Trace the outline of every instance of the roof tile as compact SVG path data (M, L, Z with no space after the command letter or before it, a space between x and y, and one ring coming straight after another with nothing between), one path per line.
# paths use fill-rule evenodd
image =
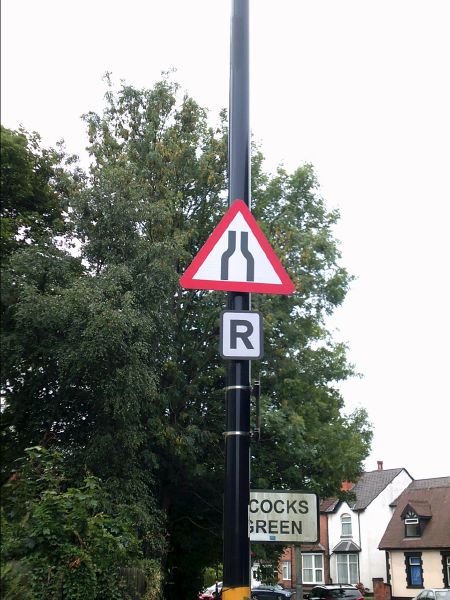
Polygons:
M356 511L364 510L404 469L400 468L395 469L375 470L376 471L365 472L352 489L351 491L355 494L356 500L349 503L350 507Z

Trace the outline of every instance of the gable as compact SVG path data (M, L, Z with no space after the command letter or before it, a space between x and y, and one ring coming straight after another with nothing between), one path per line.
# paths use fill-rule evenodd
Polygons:
M356 484L351 491L356 495L356 500L349 504L353 511L361 511L366 509L395 479L399 475L403 472L412 480L412 479L405 469L401 468L396 469L378 470L364 473L360 480Z
M403 519L409 516L412 517L416 517L431 518L432 514L431 511L431 507L428 501L424 500L411 500L406 506L403 510L400 516Z

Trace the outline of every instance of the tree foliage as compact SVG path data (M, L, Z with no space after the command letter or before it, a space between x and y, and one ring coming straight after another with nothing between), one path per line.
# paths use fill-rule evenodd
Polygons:
M45 240L65 231L64 214L79 173L73 175L68 167L75 162L75 157L66 156L61 147L55 150L42 148L39 135L35 133L29 134L24 130L14 131L0 126L0 183L1 225L0 248L3 257L20 246Z
M123 570L129 563L135 564L141 557L138 537L133 529L131 516L124 507L116 503L112 504L99 480L92 476L86 476L80 487L71 487L65 476L62 455L41 447L27 449L25 457L3 488L2 527L2 598L8 599L19 598L34 600L57 600L61 598L86 599L96 598L107 600L127 598L132 600L133 592Z
M2 281L4 414L3 431L7 467L29 447L38 444L58 448L63 454L67 476L80 487L87 470L105 482L105 490L134 513L133 523L145 558L160 560L166 579L165 597L192 597L201 586L203 569L221 559L221 526L224 450L223 444L225 367L218 355L219 314L225 303L224 293L181 290L177 281L226 210L227 129L223 113L216 128L208 124L207 113L189 96L180 97L178 87L166 78L147 91L124 85L118 92L108 89L104 113L85 115L90 141L91 168L85 176L64 173L68 200L65 225L80 248L78 257L71 255L47 239L30 236L27 245L15 246L4 266ZM273 177L263 173L263 155L255 148L252 167L253 212L295 282L297 291L292 297L253 295L253 307L263 312L266 356L254 366L254 377L262 380L263 429L260 443L252 445L252 484L256 487L306 488L327 495L337 491L343 479L355 479L368 452L371 433L364 410L346 417L337 384L352 374L344 345L332 341L324 320L344 299L351 279L342 266L333 228L339 214L326 209L311 165L304 165L290 175L281 168Z

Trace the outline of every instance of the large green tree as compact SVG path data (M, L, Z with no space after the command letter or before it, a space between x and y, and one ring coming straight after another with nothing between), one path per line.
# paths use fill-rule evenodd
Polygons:
M166 597L192 597L201 585L202 568L221 557L221 525L223 476L224 366L218 355L218 321L226 300L223 293L181 290L177 281L226 210L227 129L223 114L217 127L209 126L206 112L190 96L179 97L178 87L166 78L147 91L124 86L117 92L108 89L104 113L85 115L90 138L91 167L85 181L72 187L67 213L73 237L78 241L81 255L74 257L49 244L43 253L40 241L12 253L4 270L4 435L9 461L29 446L42 442L63 448L72 477L82 481L85 468L105 480L120 502L130 502L146 557L161 557L166 578ZM254 375L263 385L261 442L252 444L252 485L260 487L304 487L326 495L338 491L342 479L355 479L368 452L371 433L363 410L346 417L337 384L352 374L343 345L334 343L325 326L325 319L344 299L351 278L342 266L333 228L338 213L328 211L320 195L312 167L306 164L290 175L281 169L272 177L264 174L262 153L255 149L252 164L253 212L296 284L296 293L289 297L253 295L254 306L264 314L266 356L254 366Z
M68 199L76 179L67 168L76 158L66 156L61 148L55 149L42 148L40 137L37 133L30 134L22 129L16 131L0 126L0 182L1 226L0 247L2 258L21 246L42 241L65 231L64 212L68 205Z

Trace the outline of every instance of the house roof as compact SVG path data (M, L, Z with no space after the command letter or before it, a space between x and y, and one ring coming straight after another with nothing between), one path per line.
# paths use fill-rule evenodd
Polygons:
M441 477L437 478L431 478L427 479L413 480L410 484L407 489L413 490L414 489L428 489L438 487L450 487L450 477ZM392 507L398 506L397 505L400 497L399 495L390 505Z
M358 481L350 490L352 499L346 500L352 510L359 511L365 510L374 499L403 471L408 472L402 468L394 469L379 469L372 471L363 473L361 477ZM320 507L320 512L331 513L337 509L341 502L336 496L322 501Z
M415 480L410 484L409 489L426 489L436 487L450 487L450 476L448 477L444 477L425 479Z
M356 499L349 502L349 505L352 510L359 511L365 510L369 504L405 469L399 468L396 469L376 470L375 471L365 472L352 489L351 492L355 495Z
M335 553L344 552L342 553L355 552L359 552L362 550L361 549L356 543L351 540L341 540L332 550L332 552Z
M401 514L401 518L404 518L407 512L410 511L414 512L418 517L431 518L432 514L430 505L428 501L420 500L412 500L407 503Z
M330 497L332 498L327 498L321 501L320 506L320 512L333 512L340 500L336 497Z
M446 484L442 487L415 487L411 484L398 498L396 508L393 515L379 544L379 549L383 550L394 549L424 549L438 548L443 549L450 548L450 486ZM428 515L421 537L405 538L405 526L401 516L408 504L415 508L425 507L428 503L430 509L431 519Z

